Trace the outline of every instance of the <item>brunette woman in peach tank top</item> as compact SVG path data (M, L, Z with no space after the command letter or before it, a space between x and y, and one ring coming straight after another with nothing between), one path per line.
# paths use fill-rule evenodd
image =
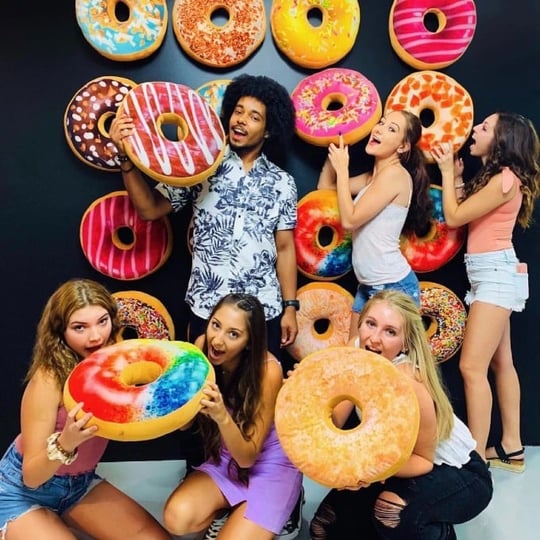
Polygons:
M465 259L467 274L471 288L465 299L470 305L467 325L460 358L460 369L464 382L469 427L477 443L477 450L492 466L520 473L525 469L524 453L520 433L520 383L512 358L510 331L510 316L513 311L522 311L528 296L528 277L526 265L518 260L512 242L512 234L516 223L525 228L529 227L535 202L540 192L540 157L538 136L531 121L519 115L500 112L491 115L473 129L471 154L482 159L482 167L470 182L464 184L461 176L463 169L460 159L454 163L450 145L441 145L432 152L442 173L443 207L446 222L451 228L468 224L468 239ZM489 368L493 372L502 423L502 440L493 447L486 448L490 432L491 416L493 398L488 375Z

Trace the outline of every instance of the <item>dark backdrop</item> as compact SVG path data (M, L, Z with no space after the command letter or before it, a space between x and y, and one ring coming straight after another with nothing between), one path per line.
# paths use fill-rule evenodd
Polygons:
M117 281L95 272L84 257L79 244L79 224L84 211L96 198L123 187L120 175L92 169L74 156L63 137L63 112L76 91L88 81L102 75L120 75L136 81L169 80L196 87L212 79L231 78L240 73L263 74L276 78L290 91L311 71L297 67L280 54L273 42L268 22L264 44L247 62L230 70L210 69L190 60L177 44L170 22L163 45L150 58L133 63L111 61L98 54L84 39L75 19L74 1L61 0L33 8L31 3L11 2L3 7L4 37L1 53L2 66L0 147L2 152L0 188L2 207L0 222L1 256L0 282L2 286L0 408L3 414L0 447L4 449L19 430L19 404L23 389L22 382L29 361L37 322L46 299L60 283L71 277L90 277L103 283L112 291L138 289L161 299L174 319L178 340L186 337L186 311L183 298L191 261L186 245L186 232L190 217L188 210L171 217L174 234L173 255L159 271L136 282ZM473 41L463 58L442 71L460 82L473 97L476 123L496 109L514 110L530 117L540 128L539 80L536 74L540 52L540 3L536 0L477 0L478 27ZM511 316L515 359L523 385L522 411L524 444L540 444L540 403L537 390L540 383L540 369L533 339L540 314L538 224L514 237L518 255L529 263L531 296L525 312ZM354 48L337 66L359 70L375 84L384 102L392 87L414 69L402 62L391 48L387 29L391 0L362 0L360 29ZM300 197L314 189L326 150L308 145L295 138L285 166L295 176ZM111 443L105 459L175 459L183 453L174 434L144 443ZM445 284L462 298L467 286L461 253L439 270L418 277ZM464 403L456 356L443 364L443 372L458 414L463 417ZM354 282L351 273L337 282L352 291ZM354 167L362 167L361 143L355 153ZM496 415L493 437L498 437L498 419ZM299 275L299 286L308 281ZM269 17L271 1L265 1ZM173 1L167 1L170 15Z

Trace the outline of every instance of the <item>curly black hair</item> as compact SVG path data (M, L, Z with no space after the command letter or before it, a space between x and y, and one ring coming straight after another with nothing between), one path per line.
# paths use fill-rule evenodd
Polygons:
M227 87L221 104L221 118L224 128L228 129L230 119L239 99L246 96L252 97L263 103L266 108L266 130L268 134L266 141L282 145L290 140L294 134L295 120L295 112L291 97L286 89L278 82L266 76L242 74L232 80Z

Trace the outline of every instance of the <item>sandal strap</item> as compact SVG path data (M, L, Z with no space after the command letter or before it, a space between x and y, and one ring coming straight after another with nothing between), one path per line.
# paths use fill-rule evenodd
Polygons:
M516 456L524 454L524 448L507 454L502 446L503 445L499 443L494 446L498 459L509 464L513 458L517 461L524 461L522 459L516 460Z

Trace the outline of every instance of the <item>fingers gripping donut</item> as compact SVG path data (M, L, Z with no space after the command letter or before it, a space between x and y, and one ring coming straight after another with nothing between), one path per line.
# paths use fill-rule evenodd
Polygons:
M325 486L340 488L358 485L359 481L370 483L386 479L398 471L412 453L419 429L419 407L415 393L409 380L386 359L372 352L350 347L332 347L311 354L302 361L283 385L278 395L275 411L275 426L282 447L293 464L308 477ZM332 409L343 400L351 400L360 411L361 423L352 429L344 430L337 428L331 420Z

